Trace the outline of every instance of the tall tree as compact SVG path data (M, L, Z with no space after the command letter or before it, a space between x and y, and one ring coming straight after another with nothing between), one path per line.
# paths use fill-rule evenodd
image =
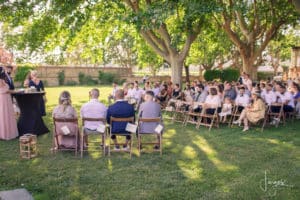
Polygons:
M126 6L125 11L130 22L135 25L142 38L150 45L154 52L160 56L171 65L171 80L176 83L181 83L182 73L184 62L189 52L191 46L200 32L203 25L206 20L207 14L212 12L215 5L214 1L198 0L181 0L171 1L163 0L159 1L149 0L123 0Z
M242 70L248 73L255 79L257 76L257 66L261 63L262 53L270 41L275 37L279 30L287 25L294 25L299 18L299 15L292 4L285 0L242 0L218 0L221 7L220 12L214 16L220 27L225 31L229 38L238 49L243 63Z

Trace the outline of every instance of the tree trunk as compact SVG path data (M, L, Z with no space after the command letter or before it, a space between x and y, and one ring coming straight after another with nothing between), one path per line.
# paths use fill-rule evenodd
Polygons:
M199 65L199 78L202 82L203 78L203 69L201 65Z
M251 79L253 80L257 80L257 68L258 67L254 66L254 60L256 60L250 57L242 56L243 66L243 72L245 72L250 75Z
M182 75L183 65L183 61L182 61L175 57L174 57L170 59L172 61L170 62L171 68L171 80L173 83L174 84L178 83L178 84L182 85Z
M185 70L186 78L186 83L190 83L190 75L189 66L187 65L184 66Z

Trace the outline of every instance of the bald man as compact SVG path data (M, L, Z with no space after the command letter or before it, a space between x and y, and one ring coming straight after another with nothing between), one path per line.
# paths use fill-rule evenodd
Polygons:
M118 118L122 118L135 117L135 113L133 105L129 104L125 99L124 101L124 90L120 89L116 91L115 96L116 100L115 103L110 106L109 107L107 113L107 122L110 123L110 118L113 117ZM127 133L126 128L127 122L114 122L111 128L111 132L114 133L118 134ZM115 150L119 150L120 148L117 141L116 135L112 135L111 139L114 141L115 146ZM126 143L123 147L124 149L128 149L128 144L131 139L131 136L127 135L126 136Z

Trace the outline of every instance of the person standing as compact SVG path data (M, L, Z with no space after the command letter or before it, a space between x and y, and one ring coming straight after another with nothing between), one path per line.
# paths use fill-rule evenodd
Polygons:
M6 82L8 85L9 86L9 90L14 90L15 88L12 77L11 76L12 70L13 72L13 68L10 64L9 66L6 66L5 70L6 78Z
M3 68L0 67L0 139L3 140L8 140L16 138L18 136L18 132L16 120L14 116L14 110L10 94L9 93L9 87L6 83L5 81L7 76Z
M34 71L31 71L30 76L31 74L31 80L29 82L29 87L35 87L38 92L40 92L45 91L43 82L38 78L38 75L36 70L32 70ZM40 108L41 114L42 116L46 116L45 102L44 97L40 103Z

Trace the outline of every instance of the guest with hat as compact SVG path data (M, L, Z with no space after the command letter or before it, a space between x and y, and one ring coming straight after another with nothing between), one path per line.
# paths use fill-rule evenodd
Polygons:
M252 123L257 123L257 122L265 117L265 112L266 108L265 103L262 99L259 92L256 91L252 93L251 96L253 103L249 106L244 109L241 114L238 120L233 122L235 124L241 124L242 120L244 123L244 127L243 132L248 131L249 129L249 121Z

